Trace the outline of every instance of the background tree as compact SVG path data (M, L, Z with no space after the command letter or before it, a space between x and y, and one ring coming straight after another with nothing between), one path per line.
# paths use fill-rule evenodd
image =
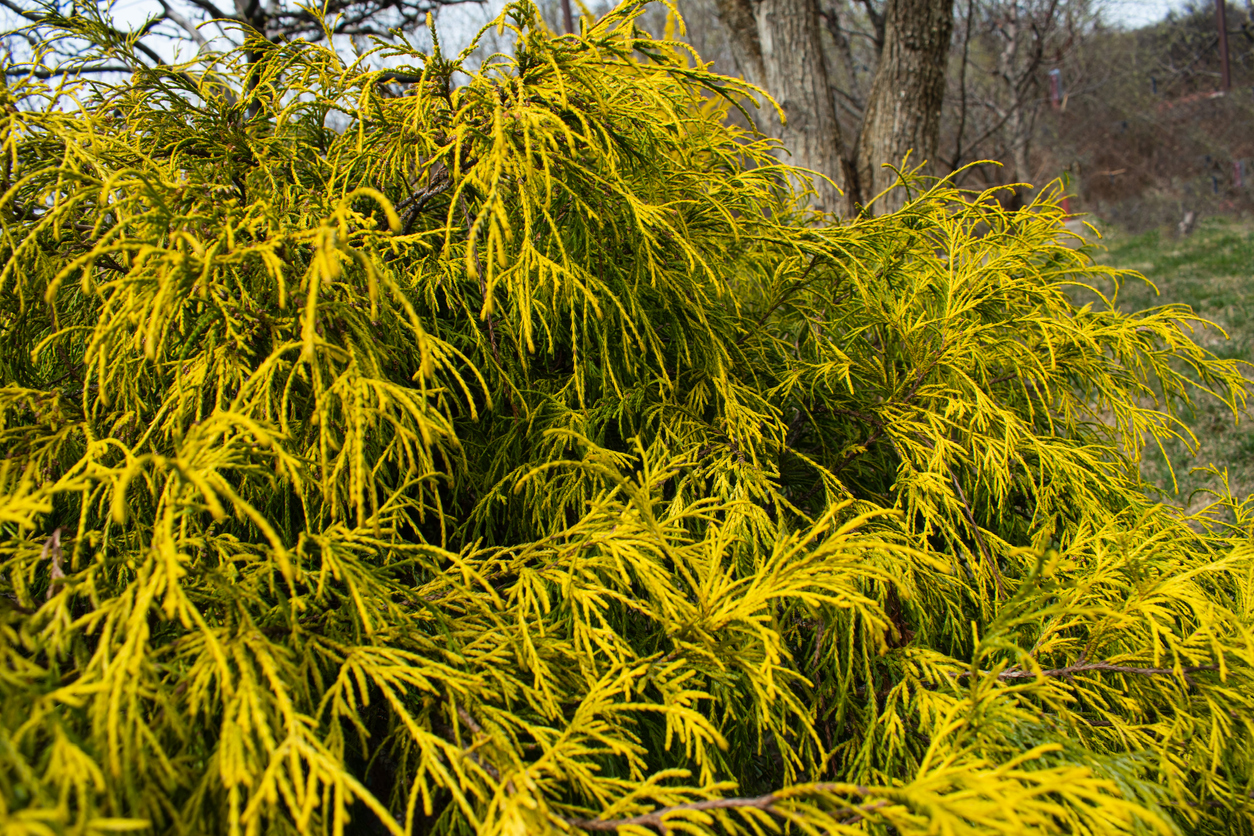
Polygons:
M169 64L178 55L183 61L195 54L206 60L243 45L250 31L273 44L299 40L315 42L342 37L363 48L374 38L391 40L394 32L411 33L426 24L427 15L470 0L328 0L315 7L282 0L233 0L233 6L209 0L156 0L152 15L136 26L117 20L115 5L97 0L68 8L56 0L0 0L0 5L12 15L16 26L4 36L12 60L43 55L45 72L72 68L74 72L125 72L137 67ZM66 37L62 25L72 16L81 16L93 21L90 39ZM95 49L103 39L131 45L103 56ZM27 48L14 56L13 47L20 42ZM10 74L21 74L23 70L14 66ZM85 56L94 59L94 63L83 63Z
M928 170L933 172L938 146L940 120L945 89L945 75L953 26L953 0L887 0L877 26L882 45L873 82L867 96L856 152L857 184L852 191L861 203L894 186L899 174L883 167L885 163L897 163L913 151L915 163L931 163ZM905 199L905 190L896 189L883 198L882 211L896 211Z
M1254 148L1243 137L1254 134L1247 97L1208 97L1219 85L1213 5L1197 3L1155 25L1129 32L1119 25L1106 3L1081 0L1003 3L998 0L964 0L955 4L955 34L950 37L946 90L939 120L940 139L931 171L990 186L1015 182L1043 182L1065 174L1077 198L1076 211L1089 207L1137 225L1178 221L1185 204L1210 212L1236 213L1254 205L1246 169L1254 165ZM868 104L885 39L887 5L876 0L832 0L817 7L822 33L806 32L807 44L784 52L780 68L785 81L806 77L802 69L786 64L820 46L840 139L841 161L798 153L784 158L825 173L843 185L857 170L859 136L869 139ZM753 2L686 0L681 5L694 25L689 39L720 68L764 85L765 67L760 65L760 27ZM1227 14L1235 89L1247 83L1251 40L1248 8L1230 4ZM903 139L898 148L931 148L931 127L924 121L908 121L890 129ZM881 164L899 153L863 154L862 171L887 176ZM1056 69L1062 87L1060 101L1053 103L1049 78ZM936 98L916 87L903 100L917 102ZM1003 193L1013 206L1031 199L1029 193ZM796 123L817 136L833 132L806 122ZM764 129L777 132L766 111L757 111ZM1003 166L967 166L982 160L1000 161ZM811 12L798 3L795 12L807 20ZM822 112L827 103L816 100L810 112ZM910 19L925 20L926 10L915 10ZM902 89L890 82L888 70L882 89ZM787 139L784 144L802 148L801 139ZM875 113L889 116L895 111L877 107ZM787 16L772 9L771 19Z
M1098 18L1090 5L1084 2L1049 0L1004 3L999 0L984 0L969 3L961 25L962 44L955 57L957 83L951 87L953 105L952 156L947 162L954 171L978 159L1006 160L1004 173L983 166L976 172L988 182L1029 184L1058 175L1059 171L1041 171L1032 161L1032 144L1039 135L1038 118L1051 106L1063 112L1074 92L1082 94L1090 80L1082 71L1083 63L1076 54L1094 31ZM1006 193L1013 207L1028 201L1028 191L1020 187ZM1059 73L1059 101L1054 101L1047 74L1052 71Z
M819 173L814 201L817 208L835 212L847 205L836 190L845 184L844 146L828 82L827 63L820 36L817 0L717 0L721 17L728 26L737 65L745 78L767 90L779 104L785 117L782 123L770 107L763 108L757 122L760 130L781 140L780 157L785 163Z
M748 79L761 78L760 84L781 102L789 122L778 132L782 141L781 158L831 179L845 192L844 212L871 200L897 177L882 170L883 163L899 164L907 151L915 151L917 161L933 161L936 151L953 14L953 0L888 0L881 9L870 0L864 5L872 25L876 56L874 80L864 97L857 92L855 63L836 9L821 12L816 0L718 0L721 23L728 28L737 65ZM832 30L856 89L839 93L832 83L819 22L821 16ZM852 132L841 132L836 110L838 96L854 102L861 120ZM877 204L877 212L898 209L905 192L893 192ZM820 191L815 201L830 210L833 197Z

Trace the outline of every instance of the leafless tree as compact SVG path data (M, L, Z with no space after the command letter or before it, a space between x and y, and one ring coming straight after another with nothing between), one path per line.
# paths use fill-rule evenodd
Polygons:
M1005 160L1009 182L1030 184L1040 178L1032 166L1032 146L1041 112L1052 105L1064 111L1070 93L1064 88L1078 86L1083 80L1075 74L1076 66L1067 61L1095 19L1091 4L1085 0L968 0L960 25L956 79L951 94L954 130L947 162L952 170L977 159ZM1052 101L1047 81L1050 70L1060 71L1060 101ZM1026 199L1027 189L1016 189L1009 201L1017 206Z
M320 3L299 5L293 0L227 0L230 5L220 0L155 0L150 18L131 29L114 22L110 5L102 0L88 0L69 5L60 0L0 0L0 7L20 23L4 34L5 41L24 40L32 52L38 50L42 33L73 16L89 18L120 42L133 41L133 58L153 64L165 64L172 52L168 42L185 42L200 53L215 52L214 42L220 39L233 46L240 44L251 31L274 43L302 40L317 42L328 37L344 36L358 43L374 38L389 38L393 32L410 33L425 25L427 15L444 7L476 0L324 0ZM74 62L73 42L58 42L62 54L53 56L64 60L77 72L108 72L133 68L118 65L117 61Z
M761 85L779 101L788 119L782 126L766 120L758 127L781 137L781 155L790 163L816 172L843 190L843 199L824 181L817 183L815 205L830 210L852 212L874 197L897 178L882 165L899 163L909 151L916 161L935 158L946 67L953 22L953 0L863 0L856 13L849 2L820 7L817 0L717 0L721 22L729 31L737 66L746 78ZM878 211L895 210L905 195L895 191L877 202ZM835 58L830 60L822 37L824 29L832 36Z
M783 110L786 119L781 123L770 108L764 108L759 128L782 139L784 159L794 165L817 172L815 206L834 212L841 206L837 187L846 183L842 163L843 142L829 86L827 63L822 44L817 0L718 0L719 14L731 33L730 41L737 64L744 77L770 92Z
M935 160L945 85L945 73L953 26L953 0L887 0L880 23L882 33L879 62L868 96L856 152L857 192L863 200L873 197L894 183L898 176L884 165L897 163L912 151L916 162ZM905 198L903 191L895 190L882 199L883 210L898 209Z

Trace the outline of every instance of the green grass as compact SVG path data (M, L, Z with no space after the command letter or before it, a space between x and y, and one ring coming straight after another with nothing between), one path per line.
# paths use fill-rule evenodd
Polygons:
M1182 238L1173 231L1155 230L1135 236L1105 228L1096 257L1101 263L1142 273L1157 289L1137 280L1124 283L1115 300L1117 308L1132 312L1171 303L1183 303L1217 326L1194 333L1199 342L1220 357L1254 362L1254 221L1214 218L1202 221L1192 235ZM1197 510L1210 499L1196 492L1221 487L1218 478L1194 470L1209 464L1228 470L1232 491L1239 499L1254 495L1254 402L1235 421L1232 412L1220 400L1200 391L1184 419L1199 441L1195 452L1180 441L1164 445L1180 489L1173 491L1171 473L1163 454L1153 447L1146 453L1142 471L1165 491L1165 499ZM1245 370L1254 387L1254 365Z

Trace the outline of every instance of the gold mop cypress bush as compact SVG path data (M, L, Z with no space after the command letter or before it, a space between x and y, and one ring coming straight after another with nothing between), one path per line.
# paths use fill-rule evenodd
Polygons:
M1190 340L1191 312L1172 306L1136 316L1071 303L1072 284L1112 290L1121 279L1059 241L1061 211L1047 198L1018 213L940 183L893 215L838 224L800 211L765 142L725 124L727 107L749 104L756 91L637 29L638 6L624 5L575 37L552 38L525 1L502 14L518 45L454 85L460 61L400 50L411 77L367 71L318 46L256 42L210 66L145 71L114 87L13 77L3 89L0 311L0 825L5 834L562 833L1221 834L1254 832L1254 509L1229 496L1194 518L1158 502L1137 471L1141 450L1185 429L1172 416L1202 389L1238 406L1248 394L1238 369ZM65 25L123 56L130 47L90 20Z

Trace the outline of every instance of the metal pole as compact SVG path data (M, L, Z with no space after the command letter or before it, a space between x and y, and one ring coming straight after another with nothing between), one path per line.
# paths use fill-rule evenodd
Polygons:
M1226 0L1216 0L1216 19L1218 31L1218 43L1221 65L1221 89L1228 92L1231 88L1231 84L1226 24Z

